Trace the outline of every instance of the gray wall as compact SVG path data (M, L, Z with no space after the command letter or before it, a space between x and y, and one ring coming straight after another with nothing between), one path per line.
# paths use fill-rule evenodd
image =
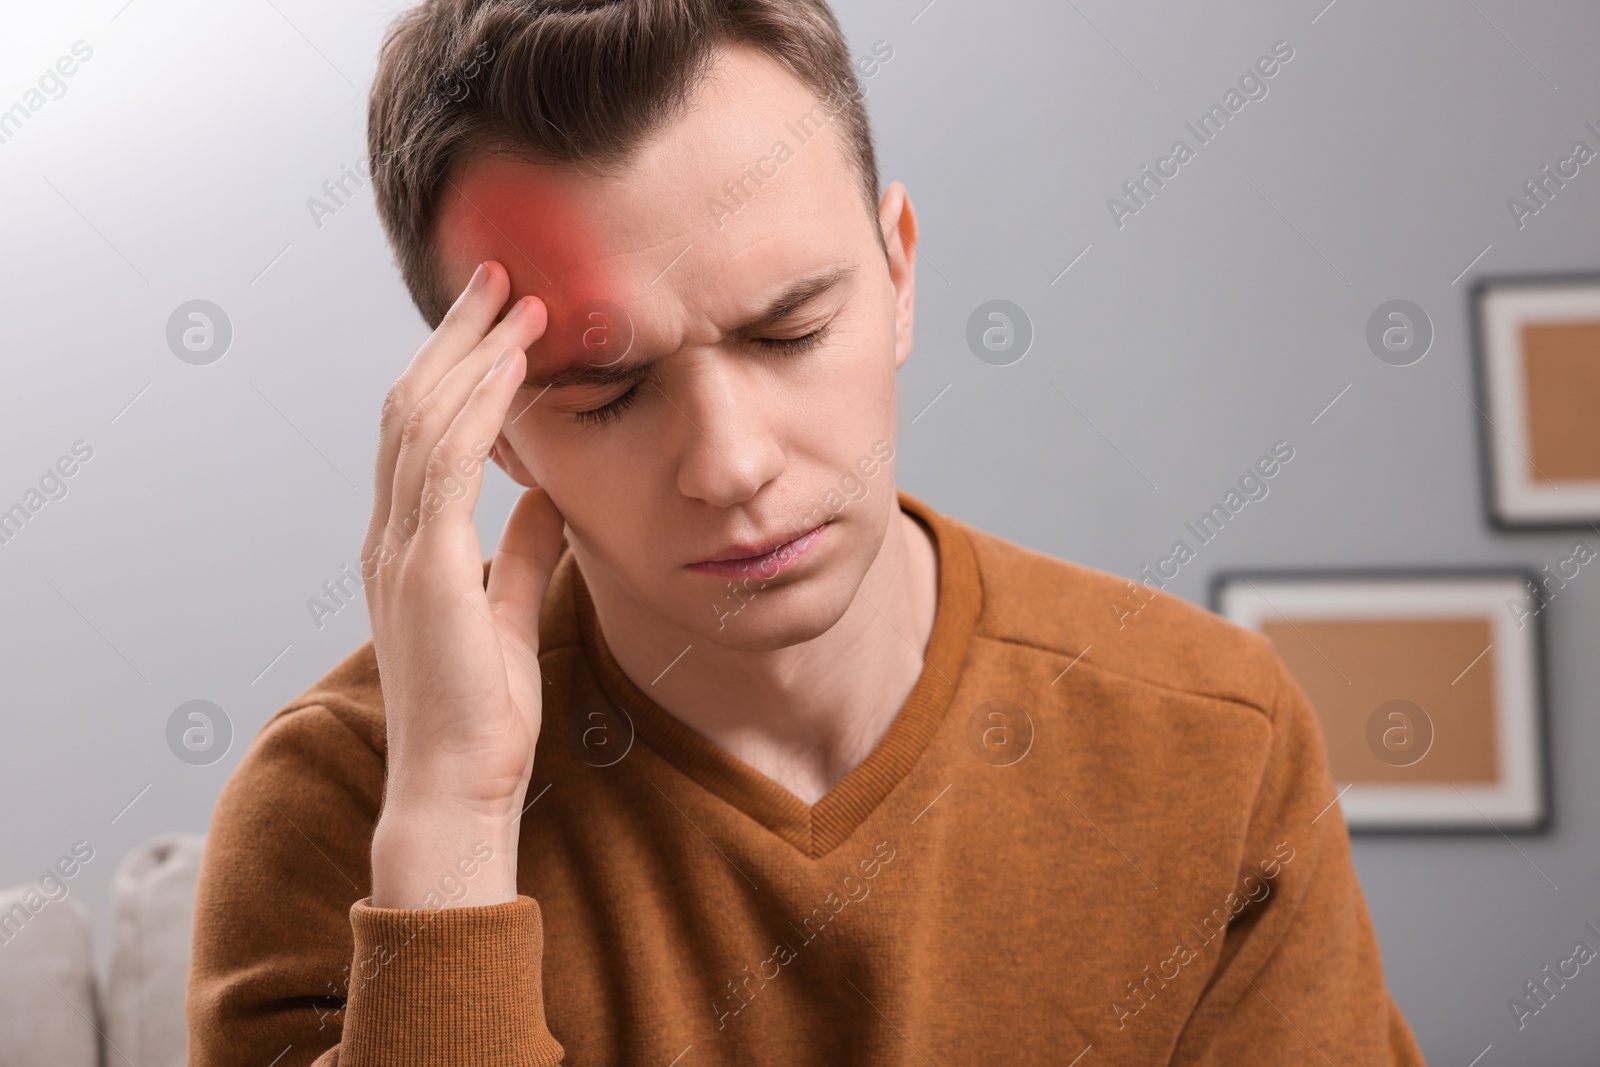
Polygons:
M1551 563L1567 555L1574 535L1491 533L1482 518L1465 299L1476 275L1597 267L1600 164L1591 165L1521 230L1505 201L1600 119L1600 12L1593 3L1495 0L1233 2L1228 5L839 0L855 52L885 40L895 55L868 83L885 178L907 182L924 225L917 349L902 376L901 485L948 513L1047 553L1130 575L1165 551L1183 525L1279 438L1296 446L1296 460L1178 579L1176 591L1199 602L1215 569L1240 566ZM5 15L1 107L8 107L80 38L94 53L0 150L0 203L4 203L0 503L9 506L80 439L94 455L1 554L1 885L30 880L82 838L97 850L71 891L99 916L118 857L164 829L203 830L221 784L264 719L367 636L359 603L316 628L304 601L358 558L379 400L425 333L395 274L366 190L318 227L305 202L363 155L364 93L389 5L114 0ZM1519 1035L1506 1001L1600 918L1599 657L1600 579L1574 583L1547 612L1556 825L1543 837L1358 839L1355 854L1394 992L1434 1063L1531 1064L1589 1064L1600 1029L1600 977L1581 977ZM1224 131L1119 229L1105 203L1279 39L1295 55ZM1392 297L1420 303L1437 329L1429 356L1406 369L1380 364L1363 342L1368 313ZM970 310L997 296L1022 305L1037 331L1031 354L1010 368L980 364L963 342ZM226 758L199 768L173 758L164 731L175 707L199 697L225 708L236 734ZM164 338L170 312L195 297L224 307L235 335L224 360L199 368L175 359ZM498 474L480 510L486 530L497 531L512 495Z

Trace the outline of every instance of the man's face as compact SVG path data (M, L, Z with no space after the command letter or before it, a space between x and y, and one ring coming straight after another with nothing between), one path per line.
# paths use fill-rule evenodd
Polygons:
M807 640L827 630L843 614L897 514L891 463L896 417L895 373L910 351L915 221L898 185L886 193L879 219L870 219L841 137L814 95L776 62L750 49L725 51L685 115L654 136L621 174L602 174L486 157L457 169L442 198L437 241L448 284L458 292L479 261L495 259L510 273L512 299L536 294L547 306L550 326L528 350L528 382L511 402L498 457L515 479L543 487L567 520L569 545L597 598L614 588L638 610L723 647L763 651ZM762 562L710 566L748 546L801 539ZM643 377L583 383L574 373L635 371L654 361ZM873 231L886 228L888 264Z

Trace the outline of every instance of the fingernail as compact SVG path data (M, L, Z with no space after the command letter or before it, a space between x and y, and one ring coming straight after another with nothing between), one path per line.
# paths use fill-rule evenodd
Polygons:
M487 263L479 263L466 288L466 291L472 291L477 289L482 286L487 277Z
M509 346L503 348L496 358L491 368L491 371L499 368L508 358L513 349Z
M526 297L519 299L513 307L511 311L505 316L505 321L509 321L520 315L526 307L528 302Z

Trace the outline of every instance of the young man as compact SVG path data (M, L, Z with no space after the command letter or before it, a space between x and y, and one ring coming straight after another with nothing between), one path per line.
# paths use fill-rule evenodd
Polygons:
M192 1064L964 1064L987 1061L1143 1064L1420 1064L1418 1048L1387 992L1311 706L1265 640L1169 595L1021 548L948 517L893 487L897 371L911 351L917 218L901 184L881 192L853 62L824 0L438 0L406 15L386 42L369 112L374 190L407 285L434 330L385 403L363 579L375 637L267 723L228 783L213 819L197 902L189 1008ZM486 570L472 518L486 456L525 487Z

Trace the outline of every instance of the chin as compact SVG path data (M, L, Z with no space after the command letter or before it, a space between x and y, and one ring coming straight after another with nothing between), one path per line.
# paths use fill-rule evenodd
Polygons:
M768 652L810 641L829 631L847 611L855 592L845 581L822 574L809 576L803 581L761 590L735 614L722 615L720 629L718 625L718 611L707 610L705 621L690 627L708 642L730 650L750 652Z

